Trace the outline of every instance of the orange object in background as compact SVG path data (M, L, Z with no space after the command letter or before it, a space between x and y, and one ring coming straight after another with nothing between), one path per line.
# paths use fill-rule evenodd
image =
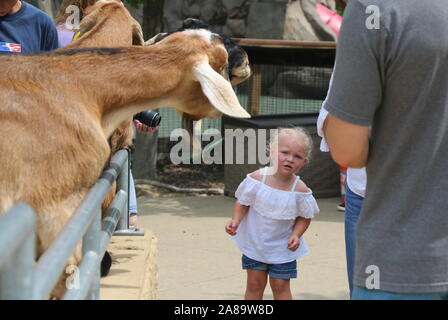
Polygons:
M325 6L319 3L316 4L316 9L322 21L328 25L335 33L338 37L342 22L342 17L335 11L329 9ZM339 166L340 172L340 182L341 202L338 208L341 212L345 206L345 185L347 173L347 168L345 167Z
M342 17L335 11L329 9L325 6L319 3L316 4L316 9L322 21L330 27L334 33L338 36L342 23ZM339 166L340 172L340 184L341 202L338 206L338 211L345 211L345 187L347 172L347 168L345 167Z
M342 16L341 16L335 11L333 11L329 9L323 5L319 3L316 4L316 9L319 15L323 22L327 24L335 33L338 37L341 26L342 22Z

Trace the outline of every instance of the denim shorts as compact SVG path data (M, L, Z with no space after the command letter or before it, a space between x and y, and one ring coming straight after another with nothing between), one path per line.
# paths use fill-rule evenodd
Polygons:
M242 257L242 269L262 270L267 271L268 275L272 278L285 279L297 278L297 264L296 260L290 262L279 264L268 264L254 260L244 255Z

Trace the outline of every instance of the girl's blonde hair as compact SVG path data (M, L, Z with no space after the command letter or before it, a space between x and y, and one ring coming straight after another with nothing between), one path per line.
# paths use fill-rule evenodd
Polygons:
M292 136L296 139L302 139L306 146L306 159L309 163L311 157L313 146L312 138L304 128L300 127L280 127L270 138L269 151L278 146L278 141L280 136L289 135L287 136Z

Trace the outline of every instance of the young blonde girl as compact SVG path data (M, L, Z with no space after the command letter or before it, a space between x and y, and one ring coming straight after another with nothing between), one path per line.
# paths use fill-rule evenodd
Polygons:
M272 138L269 150L272 166L263 168L247 175L238 188L235 194L237 200L234 206L232 217L225 226L226 232L231 235L235 243L243 253L242 260L243 269L247 269L247 281L245 299L249 300L262 299L268 278L274 299L291 300L292 296L290 288L290 278L297 278L297 267L296 260L309 252L307 245L302 236L309 226L312 218L319 210L311 191L306 185L296 174L309 160L312 147L312 140L303 128L280 128L277 135Z

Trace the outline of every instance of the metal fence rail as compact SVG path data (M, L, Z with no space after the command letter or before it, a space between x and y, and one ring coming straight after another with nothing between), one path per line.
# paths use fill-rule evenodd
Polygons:
M79 266L72 266L79 281L75 281L72 286L68 287L63 299L99 299L100 275L100 264L112 234L123 235L144 235L142 231L129 230L128 201L129 177L129 160L128 151L120 150L112 157L110 164L73 214L51 245L35 264L35 229L36 225L33 209L24 204L17 204L0 218L0 299L47 299L62 273L66 272L65 268L69 258L73 253L77 245L82 241L83 258ZM101 222L101 205L111 186L118 177L118 190L103 222ZM118 223L119 229L113 233Z
M35 256L35 217L32 208L24 204L17 204L1 217L0 215L0 299L31 299L30 288L32 281Z

